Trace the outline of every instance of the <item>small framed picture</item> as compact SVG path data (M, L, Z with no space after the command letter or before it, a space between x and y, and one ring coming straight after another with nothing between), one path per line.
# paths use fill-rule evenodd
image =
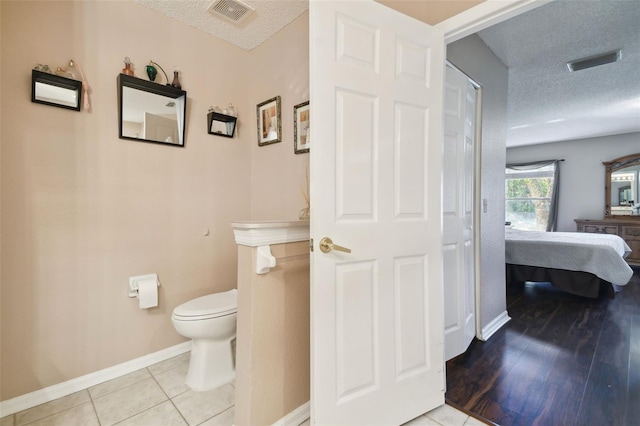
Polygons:
M294 154L308 153L310 150L310 141L309 137L310 129L310 113L309 100L300 104L294 106Z
M257 105L257 122L258 144L260 146L281 142L282 138L281 125L281 100L279 95L270 99Z

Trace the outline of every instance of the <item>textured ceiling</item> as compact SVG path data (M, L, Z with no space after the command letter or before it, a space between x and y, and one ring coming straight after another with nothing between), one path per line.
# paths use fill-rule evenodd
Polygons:
M606 0L557 0L480 32L479 36L509 69L509 89L507 146L516 146L600 136L640 131L640 1ZM622 48L622 58L619 62L571 73L567 69L566 62L591 56Z
M214 0L133 0L134 2L161 13L226 41L246 50L252 50L308 9L308 0L240 0L245 4L257 11L240 26L237 26L208 12L208 8Z
M509 69L509 93L507 146L518 146L640 131L640 0L557 0L482 31L477 34ZM246 50L255 48L308 9L308 0L241 0L257 12L240 27L212 15L207 10L214 0L132 0L137 3L187 24ZM567 69L566 62L587 57L622 48L622 59L617 63L571 73Z

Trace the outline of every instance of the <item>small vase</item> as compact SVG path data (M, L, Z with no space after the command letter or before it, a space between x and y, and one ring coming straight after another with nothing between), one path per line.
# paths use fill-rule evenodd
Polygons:
M171 86L177 88L177 89L181 89L180 81L179 80L178 75L178 71L174 71L174 76Z
M131 68L131 64L127 63L126 65L125 63L125 68L122 69L122 74L124 74L130 76L134 76L134 73L132 69Z
M122 69L121 73L126 75L133 76L134 76L134 72L132 68L131 67L131 62L129 58L130 57L125 57L124 60L125 68Z
M146 72L150 81L154 82L157 75L157 70L150 62L150 64L146 66Z

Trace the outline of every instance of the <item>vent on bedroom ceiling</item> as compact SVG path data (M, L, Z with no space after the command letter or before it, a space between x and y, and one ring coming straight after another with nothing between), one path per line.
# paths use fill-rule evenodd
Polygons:
M573 61L567 63L567 66L570 72L573 72L602 65L610 63L616 62L620 60L621 54L621 50L618 50L610 52Z
M208 11L213 15L224 19L234 24L239 25L256 11L247 5L237 0L216 0L208 7Z

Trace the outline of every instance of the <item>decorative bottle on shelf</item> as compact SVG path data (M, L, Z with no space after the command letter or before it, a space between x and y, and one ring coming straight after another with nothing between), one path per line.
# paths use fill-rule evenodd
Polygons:
M178 76L178 70L174 70L174 76L171 86L177 88L177 89L181 89L181 85Z
M150 81L154 82L157 75L157 70L151 61L146 67L146 72L148 76Z
M129 57L125 57L124 60L125 68L122 69L121 73L126 75L133 76L134 76L134 72L131 67L131 62Z

